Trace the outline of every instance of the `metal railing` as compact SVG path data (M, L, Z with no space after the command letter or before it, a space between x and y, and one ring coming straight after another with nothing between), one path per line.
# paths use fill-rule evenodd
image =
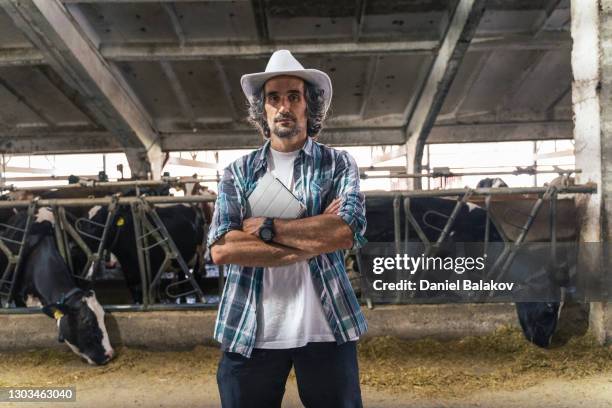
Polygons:
M0 239L0 248L7 258L8 264L0 282L0 293L3 297L3 306L8 306L11 300L22 250L30 229L35 212L39 207L50 207L55 217L54 230L58 249L77 280L90 280L94 279L104 252L107 248L107 241L116 211L121 206L129 206L134 222L135 243L138 251L139 268L143 297L143 304L125 307L117 305L105 306L106 310L182 310L186 308L209 308L213 306L205 304L206 299L172 237L154 208L156 204L195 204L213 202L217 197L209 193L204 195L179 197L167 196L155 196L121 197L117 195L111 197L93 198L45 199L0 201L0 208L28 208L27 226L20 230L22 236L14 244L18 245L19 251L14 255L4 244L5 237ZM185 276L185 280L174 282L165 288L165 295L169 298L174 299L194 295L203 303L192 305L170 304L156 304L156 291L159 287L164 273L168 270L173 261L178 265L181 273ZM66 207L92 207L105 206L109 208L104 223L98 223L86 218L77 218L68 211ZM71 242L83 251L87 259L86 266L75 272L70 249ZM163 251L164 259L155 271L151 271L149 252L157 246ZM95 224L101 232L98 236L84 231L84 225ZM21 313L26 311L17 308L0 309L0 313ZM220 294L224 284L223 268L220 268L218 289ZM186 284L191 287L179 293L172 291ZM96 248L92 249L86 244L85 239L96 242ZM201 213L204 235L208 229L203 214ZM6 229L16 229L9 225L2 225ZM199 243L203 241L205 237L200 237Z
M517 253L523 246L532 226L544 203L548 202L550 206L548 226L551 246L550 252L551 262L557 266L557 201L560 194L593 194L597 192L596 184L585 185L534 187L469 188L457 189L377 192L366 192L366 197L392 198L391 207L393 216L394 246L396 253L407 250L410 227L424 248L424 256L435 256L447 240L461 210L472 197L485 196L485 232L482 238L483 254L486 254L490 244L491 224L497 225L491 217L491 199L495 196L511 196L530 195L534 201L522 224L514 226L521 231L516 238L512 239L505 234L502 228L496 228L502 239L503 249L493 265L487 267L487 277L501 279L509 269ZM424 212L418 221L411 208L411 200L421 198L454 198L455 204L450 212L446 214L431 210ZM359 271L362 275L360 279L361 285L362 300L371 308L375 302L365 295L367 282L361 250L357 250L356 254ZM428 217L431 213L437 215L439 219L446 220L443 226L435 226L428 222ZM437 238L433 240L429 239L422 227L426 226L438 232ZM404 211L404 236L402 237L402 222L400 214L401 206Z
M165 268L161 267L154 273L147 267L146 252L155 246L163 247L166 258L161 266L169 264L173 258L179 263L181 269L193 284L193 277L173 242L172 238L155 212L155 204L169 204L213 202L217 197L213 195L208 194L200 196L187 196L183 197L163 196L114 197L0 201L0 208L20 208L51 207L56 215L56 239L64 244L59 245L60 251L71 268L67 239L72 239L88 256L88 266L80 271L73 271L79 278L86 278L85 272L91 266L95 267L102 257L105 238L112 218L110 214L113 209L123 205L130 206L134 217L138 247L140 272L143 288L143 305L106 305L105 309L110 311L169 310L204 309L216 308L216 304L197 303L193 304L154 304L154 291ZM400 209L402 206L406 217L404 221L407 235L408 225L412 226L419 238L427 247L430 254L434 254L439 246L445 242L461 208L466 205L469 198L484 196L487 215L487 227L484 239L485 249L488 242L490 214L490 197L529 194L538 196L524 225L522 236L513 242L505 237L505 260L495 267L503 268L521 246L533 222L544 202L549 201L551 206L550 228L553 251L556 251L556 201L559 194L592 194L598 190L595 185L576 185L553 188L544 187L493 188L376 192L365 192L367 197L393 197L393 207L394 242L398 252L408 241L407 237L402 241ZM446 215L446 224L439 230L440 234L436 241L429 241L420 226L419 222L410 211L410 200L423 197L455 197L456 203L451 213ZM109 206L109 215L103 225L104 231L98 240L99 244L96 252L91 251L83 241L78 229L70 219L64 207L92 207L97 205ZM219 266L218 294L221 295L225 281L223 266ZM7 308L0 309L0 313L31 313L33 309ZM357 264L362 274L360 283L365 284L363 264L358 251ZM204 300L200 287L192 292ZM372 304L371 299L362 298L368 305ZM145 244L148 237L154 238L151 243Z

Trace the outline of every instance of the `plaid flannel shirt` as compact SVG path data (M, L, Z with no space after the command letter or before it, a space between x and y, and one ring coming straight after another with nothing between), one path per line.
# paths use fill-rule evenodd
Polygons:
M294 193L307 208L305 216L320 215L334 198L341 197L341 204L338 214L350 227L353 232L354 249L360 247L366 242L364 235L366 227L364 194L360 192L358 168L354 160L347 152L335 150L314 141L309 138L294 161ZM215 326L214 337L225 351L235 352L250 357L256 338L256 313L262 287L263 267L245 267L238 265L227 265L227 279L221 299ZM367 331L367 324L346 273L342 249L311 258L308 262L315 289L320 296L323 311L338 344L360 336ZM208 248L230 230L240 230L245 213L247 198L256 186L258 179L267 172L267 153L271 142L267 141L262 147L237 160L227 167L221 180L213 218L208 237Z

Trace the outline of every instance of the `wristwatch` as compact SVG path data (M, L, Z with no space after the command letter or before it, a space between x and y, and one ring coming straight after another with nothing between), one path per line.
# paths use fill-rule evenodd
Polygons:
M266 218L263 223L261 227L259 228L258 233L259 238L263 240L264 242L269 243L273 241L275 233L274 232L274 226L273 222L274 222L273 218Z

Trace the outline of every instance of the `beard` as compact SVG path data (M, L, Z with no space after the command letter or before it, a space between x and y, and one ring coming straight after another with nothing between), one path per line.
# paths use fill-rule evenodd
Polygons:
M303 128L297 124L296 118L291 115L280 115L275 118L275 121L283 119L291 120L293 124L292 126L288 126L282 127L275 125L271 132L279 138L290 138L295 136L302 132Z
M290 138L296 136L302 131L301 127L294 123L295 124L291 127L282 127L275 126L273 130L272 131L273 134L280 138Z

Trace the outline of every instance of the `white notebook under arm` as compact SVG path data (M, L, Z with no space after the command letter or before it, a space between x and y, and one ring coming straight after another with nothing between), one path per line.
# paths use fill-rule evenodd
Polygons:
M248 206L247 213L252 217L265 217L287 219L296 219L302 216L305 210L304 206L285 185L268 172L258 180L258 183L255 189L248 198Z

